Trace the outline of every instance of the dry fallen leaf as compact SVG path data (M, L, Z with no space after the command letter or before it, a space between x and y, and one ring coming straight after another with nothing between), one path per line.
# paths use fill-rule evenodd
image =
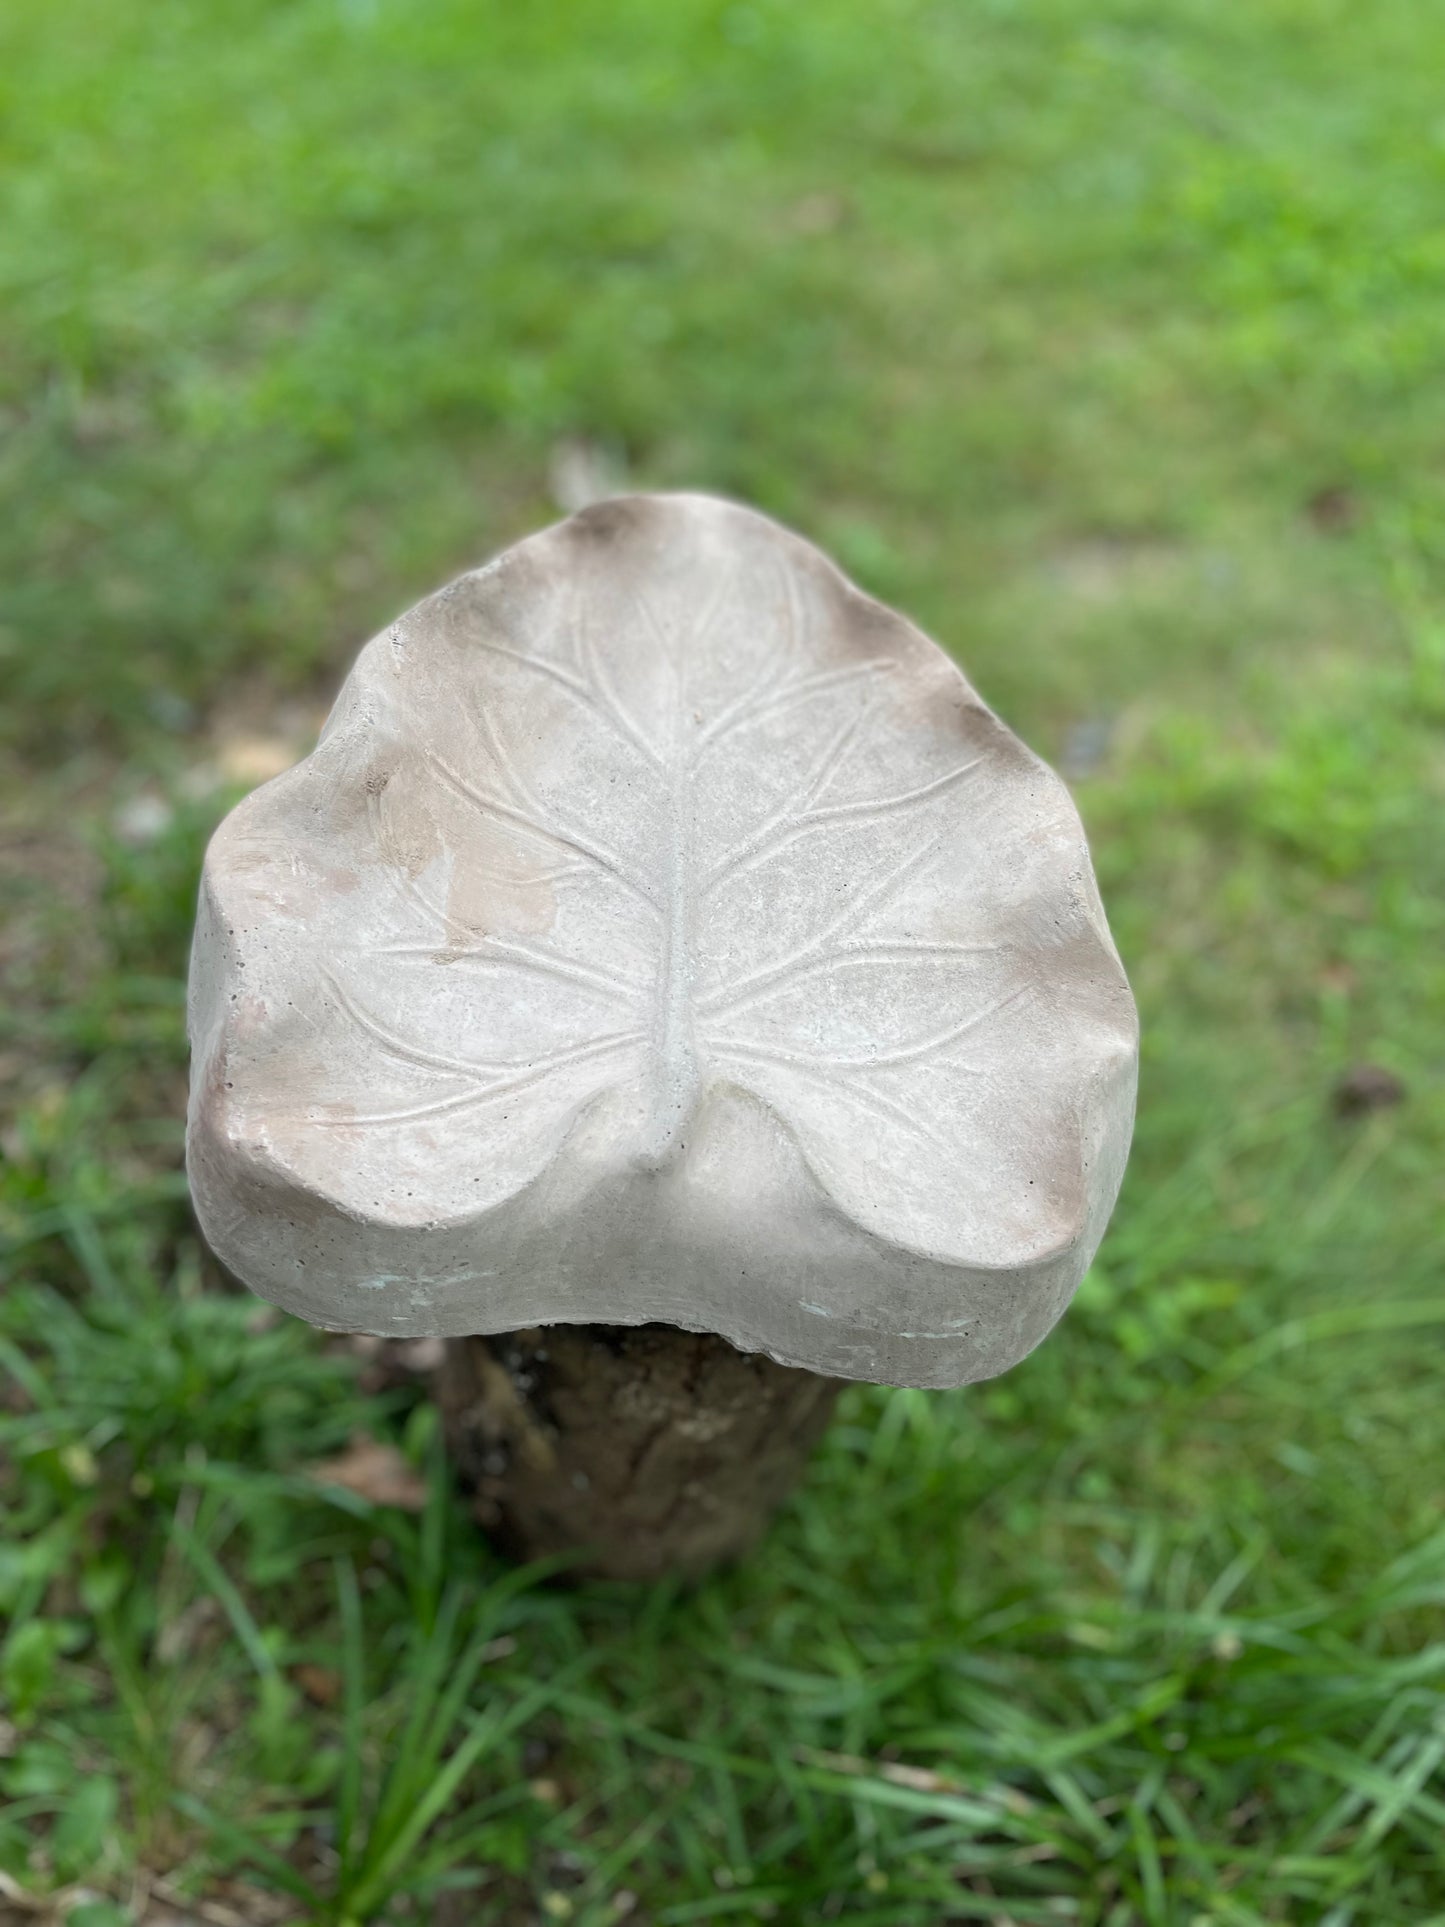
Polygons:
M310 1663L300 1663L290 1669L290 1677L312 1703L324 1707L334 1705L340 1697L342 1687L341 1674L334 1669Z
M1340 482L1318 488L1305 503L1305 512L1310 522L1323 534L1334 536L1346 534L1358 523L1361 513L1361 503L1357 493Z
M1332 1094L1334 1111L1340 1117L1357 1117L1401 1104L1406 1094L1406 1088L1402 1080L1392 1071L1373 1063L1359 1063L1343 1073L1337 1080Z
M804 195L789 208L787 218L788 226L796 233L803 235L820 235L833 232L848 222L853 210L847 198L841 194L826 190L817 190Z
M303 746L286 737L250 734L229 737L218 746L216 762L222 776L229 782L255 784L265 782L289 769L304 752Z
M310 1467L308 1477L319 1483L338 1486L378 1506L388 1506L411 1512L420 1512L426 1504L427 1488L424 1479L396 1447L358 1433L344 1454Z
M548 488L558 507L569 514L623 492L627 485L624 467L615 450L582 436L570 436L559 441L552 450L548 466Z
M794 1754L801 1762L851 1776L877 1777L895 1785L919 1792L958 1794L978 1796L975 1789L958 1780L929 1769L884 1758L870 1760L860 1756L798 1746ZM985 1789L981 1797L988 1798L990 1793Z

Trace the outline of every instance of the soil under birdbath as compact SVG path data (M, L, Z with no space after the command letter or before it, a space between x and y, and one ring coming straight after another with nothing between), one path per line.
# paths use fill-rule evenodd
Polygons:
M1063 785L989 711L948 658L908 622L857 592L818 551L747 509L697 496L634 496L595 505L429 598L364 649L313 755L238 806L209 849L192 967L189 1165L201 1227L223 1263L267 1298L333 1329L448 1339L442 1401L453 1454L487 1528L521 1554L583 1548L588 1569L634 1577L702 1569L751 1543L824 1426L838 1380L949 1387L1007 1370L1051 1329L1092 1257L1119 1187L1132 1123L1137 1041L1133 1003L1103 918L1079 821Z

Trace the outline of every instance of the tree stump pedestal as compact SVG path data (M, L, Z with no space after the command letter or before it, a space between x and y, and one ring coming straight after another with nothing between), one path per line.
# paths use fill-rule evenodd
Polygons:
M719 1337L661 1326L552 1326L450 1340L440 1373L439 1396L448 1448L481 1527L510 1555L526 1560L579 1551L574 1574L650 1581L668 1573L693 1578L748 1551L794 1484L829 1419L842 1382L739 1351Z

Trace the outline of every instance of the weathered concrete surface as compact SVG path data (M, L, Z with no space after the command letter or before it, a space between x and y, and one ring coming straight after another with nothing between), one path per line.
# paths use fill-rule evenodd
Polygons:
M251 795L221 826L207 856L192 970L189 1165L200 1223L221 1260L264 1296L323 1325L395 1335L489 1333L553 1323L670 1324L827 1375L934 1387L991 1376L1023 1357L1058 1318L1097 1246L1123 1174L1137 1072L1135 1009L1100 908L1081 827L1064 786L988 710L948 658L908 622L857 592L819 552L755 513L702 496L637 496L597 504L430 597L364 649L313 756Z

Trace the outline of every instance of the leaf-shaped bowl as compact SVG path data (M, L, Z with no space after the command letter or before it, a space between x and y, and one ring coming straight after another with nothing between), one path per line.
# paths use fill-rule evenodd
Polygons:
M1116 1196L1131 1134L1137 1055L1135 1007L1103 917L1079 820L1064 786L984 705L952 662L910 623L859 592L815 549L756 513L708 497L677 495L611 499L535 536L424 601L363 649L313 755L245 800L218 829L206 859L192 969L189 1167L200 1224L222 1262L268 1299L329 1328L452 1336L558 1322L673 1323L828 1375L944 1387L1006 1370L1050 1329L1089 1264Z

